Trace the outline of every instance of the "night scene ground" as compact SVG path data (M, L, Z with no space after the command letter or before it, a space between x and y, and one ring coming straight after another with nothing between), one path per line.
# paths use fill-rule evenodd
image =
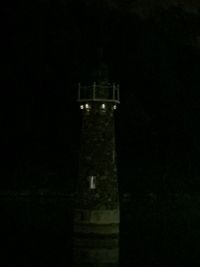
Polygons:
M42 266L73 266L73 225L72 220L74 196L78 179L80 139L82 119L79 104L77 103L78 83L89 84L94 83L94 72L102 63L107 66L110 82L120 84L120 104L115 113L115 126L118 178L121 216L120 231L120 252L119 263L121 267L136 266L154 267L175 266L200 266L200 166L199 162L200 146L200 60L200 2L193 0L173 0L168 1L154 0L58 0L54 2L47 0L25 1L21 0L14 4L5 1L2 8L1 41L1 59L2 69L1 103L2 161L0 185L1 229L1 266Z

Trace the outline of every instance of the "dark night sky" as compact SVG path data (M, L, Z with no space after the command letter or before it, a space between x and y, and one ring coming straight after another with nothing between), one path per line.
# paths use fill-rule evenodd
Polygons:
M76 102L77 82L90 82L92 69L98 65L100 47L104 48L103 58L110 70L110 80L121 83L121 104L116 114L117 144L120 184L122 189L137 192L155 191L160 192L166 191L175 192L187 191L191 192L200 190L199 168L200 136L199 119L200 115L199 70L200 45L199 40L199 28L200 14L198 1L178 1L174 4L163 4L163 1L132 1L128 0L121 2L116 0L104 1L68 1L60 0L53 3L47 0L39 0L32 3L28 1L20 1L17 7L9 6L3 8L2 46L3 78L2 92L3 112L3 174L1 180L1 187L7 189L46 188L72 190L77 175L80 123L79 108Z

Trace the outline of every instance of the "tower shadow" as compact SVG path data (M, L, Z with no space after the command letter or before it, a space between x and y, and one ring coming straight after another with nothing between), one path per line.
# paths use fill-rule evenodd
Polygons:
M74 267L118 267L119 265L119 237L117 236L97 235L93 235L87 234L89 235L74 235L73 242L73 251Z

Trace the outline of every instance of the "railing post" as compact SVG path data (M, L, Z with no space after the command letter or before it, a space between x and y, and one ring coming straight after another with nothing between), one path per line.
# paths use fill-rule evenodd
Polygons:
M80 100L80 83L78 83L78 100Z
M112 99L115 100L115 92L116 88L114 83L113 86L113 92Z
M93 101L96 97L96 82L94 82L93 85Z
M117 96L119 102L120 100L119 87L119 86L118 84L117 89Z

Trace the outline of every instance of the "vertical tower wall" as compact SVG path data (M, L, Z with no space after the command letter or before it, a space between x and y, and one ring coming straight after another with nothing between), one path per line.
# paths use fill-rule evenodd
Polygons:
M103 90L98 90L98 98L83 100L81 104L81 108L83 113L80 158L79 175L79 179L75 201L74 216L74 229L75 233L79 233L86 234L90 233L101 234L118 234L119 230L119 207L118 188L116 162L115 141L114 110L116 107L115 99L110 99L107 91L108 87L104 86L98 88ZM94 92L91 93L94 97Z

